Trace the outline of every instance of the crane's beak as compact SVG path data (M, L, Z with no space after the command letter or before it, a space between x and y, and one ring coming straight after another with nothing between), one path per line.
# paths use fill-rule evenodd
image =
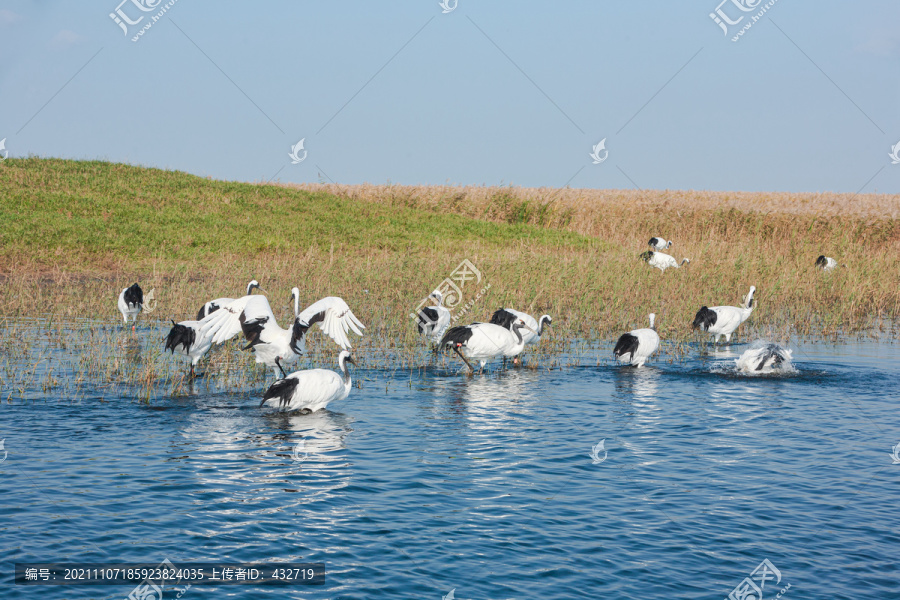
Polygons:
M536 331L532 328L526 324L523 324L524 328L532 332L533 333L537 334L537 331Z

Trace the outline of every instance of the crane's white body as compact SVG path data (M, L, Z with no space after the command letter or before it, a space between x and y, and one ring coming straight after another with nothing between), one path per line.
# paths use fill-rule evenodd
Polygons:
M482 370L488 361L497 357L503 357L510 358L518 356L524 349L525 343L520 331L526 325L520 321L513 326L513 331L499 325L488 323L475 323L471 325L452 328L447 333L441 343L452 347L466 359L471 359L479 362Z
M243 296L201 320L201 334L215 344L222 344L242 331L256 355L256 362L271 367L278 377L278 365L291 364L301 355L305 353L305 333L315 323L344 350L351 346L346 332L351 330L360 335L364 325L355 317L347 304L341 298L329 297L319 300L303 311L299 311L299 288L293 288L292 297L294 304L295 318L291 329L285 329L278 325L267 299L263 296Z
M757 341L735 361L738 370L748 374L761 375L790 372L795 370L792 364L792 351L776 344Z
M716 314L716 322L703 329L714 336L714 343L718 344L720 337L724 336L726 343L730 342L731 337L738 327L746 321L752 314L754 307L753 296L755 292L756 288L752 285L748 294L740 307L730 306L718 306L707 308Z
M325 369L315 369L296 371L277 381L269 388L261 406L266 405L286 411L293 411L314 412L324 409L329 403L345 399L349 396L352 385L351 378L345 362L353 362L348 351L342 351L338 357L338 364L341 374ZM272 391L286 384L291 384L293 388L290 393L285 395L286 403L278 396L269 397ZM288 380L296 380L295 384Z
M142 309L142 305L138 303L130 303L125 301L125 295L129 288L124 288L120 293L118 300L118 309L122 315L125 323L127 324L129 316L135 323L137 315L141 313Z
M527 327L520 332L524 340L525 345L536 344L540 341L544 325L552 323L552 318L548 314L542 315L538 321L530 314L509 308L504 308L500 309L509 313L522 321ZM511 330L513 323L509 323L507 328Z
M431 293L429 297L436 301L435 305L420 309L417 323L420 334L433 343L438 344L447 330L451 322L451 315L449 309L443 306L443 295L438 289Z
M616 360L620 362L626 362L637 367L642 367L650 356L651 356L659 349L660 339L655 327L655 314L649 314L650 328L644 328L632 330L620 337L617 347L628 339L628 335L637 340L636 348L633 343L630 348L626 351L616 354Z
M721 336L724 336L726 342L729 342L732 335L741 324L747 320L752 312L752 309L730 306L720 306L709 308L718 314L718 318L717 323L709 327L708 332L714 335L714 340L717 344Z
M654 237L650 239L649 245L656 250L665 250L671 247L673 243L672 241L668 241L660 237Z
M838 267L838 262L833 258L822 255L817 261L817 266L823 271L830 271Z
M519 355L523 350L525 345L524 338L521 334L517 335L505 328L487 323L472 324L473 335L464 347L463 351L467 358L478 360L483 368L488 360L500 356L511 358Z
M663 272L668 268L678 268L682 265L686 264L690 262L689 258L685 258L679 263L673 256L657 251L650 251L651 255L647 261L648 264L659 269Z
M271 367L279 378L278 365L295 363L304 348L295 343L296 349L292 345L292 330L280 327L266 297L249 295L235 300L212 313L201 321L201 335L213 344L222 344L247 328L249 333L251 327L259 330L254 334L256 338L245 332L245 337L252 345L256 362Z

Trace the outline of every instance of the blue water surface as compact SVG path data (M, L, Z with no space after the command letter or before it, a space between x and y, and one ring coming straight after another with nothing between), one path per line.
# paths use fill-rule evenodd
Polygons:
M604 359L561 361L582 364L553 370L511 369L465 378L450 361L412 372L363 369L353 372L363 385L347 398L314 415L285 415L258 408L260 392L190 394L142 402L135 396L110 397L99 388L73 403L48 393L0 406L0 434L7 454L0 466L0 592L3 598L125 599L134 586L13 586L14 562L322 562L328 567L324 586L168 588L165 598L421 598L520 599L620 598L624 599L725 598L766 559L778 570L763 591L767 600L787 587L784 598L879 600L900 597L898 493L900 469L889 454L900 441L900 347L889 342L805 342L792 345L797 373L780 377L749 377L736 374L733 361L741 351L705 353L697 346L686 359L664 355L643 369L619 367ZM603 439L604 448L593 461L590 449Z

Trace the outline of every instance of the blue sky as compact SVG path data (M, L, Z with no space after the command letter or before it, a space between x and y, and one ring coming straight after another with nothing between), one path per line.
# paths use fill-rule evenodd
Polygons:
M900 164L893 165L889 153L900 137L900 2L889 0L855 2L778 0L735 43L731 37L767 4L758 0L647 1L519 2L461 0L446 14L436 0L381 2L197 2L178 0L134 43L130 38L167 3L156 0L93 0L81 2L7 1L0 3L0 134L10 155L98 159L180 170L214 178L248 181L432 184L510 184L526 186L819 192L900 192ZM130 19L145 18L125 34L109 15L118 8ZM726 34L709 16L718 8L731 20L745 17ZM287 154L302 137L307 158L294 165ZM603 138L608 155L601 164L593 164L590 151ZM138 9L140 1L157 7L147 13Z

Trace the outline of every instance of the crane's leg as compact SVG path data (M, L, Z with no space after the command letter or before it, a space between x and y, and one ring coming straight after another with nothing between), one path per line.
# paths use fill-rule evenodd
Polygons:
M282 376L282 378L286 378L286 374L281 364L281 360L280 357L276 357L275 362L281 372Z
M195 371L195 367L193 363L191 363L190 371L189 375L191 379L197 379L201 378L205 376L205 373L196 373Z
M473 374L475 372L475 370L471 364L460 351L458 346L454 347L455 352L459 355L459 356L465 363Z

